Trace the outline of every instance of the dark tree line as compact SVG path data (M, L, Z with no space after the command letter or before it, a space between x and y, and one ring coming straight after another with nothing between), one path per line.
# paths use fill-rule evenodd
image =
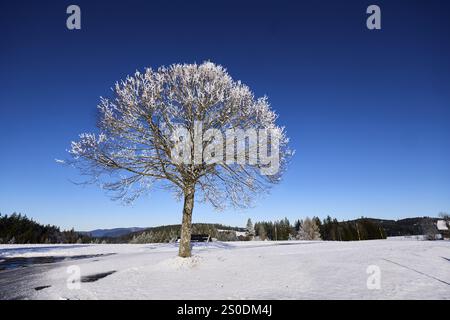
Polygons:
M257 236L262 240L289 240L294 233L294 229L290 222L288 218L284 218L284 219L277 221L272 222L272 221L267 222L265 221L260 222L256 222L254 226L255 234Z
M328 215L319 226L322 237L323 240L344 241L366 240L383 239L387 238L385 231L381 226L381 225L366 218L362 218L355 220L338 222L337 219L333 219Z
M329 216L322 221L317 217L313 217L312 219L319 228L321 239L335 241L354 241L361 240L384 239L386 238L386 233L379 223L374 222L371 219L363 218L355 220L338 222L338 220ZM296 238L297 235L302 226L303 220L296 220L292 226L287 218L285 219L273 222L268 222L264 221L255 223L255 234L262 240L286 240Z
M11 215L0 215L0 243L3 244L51 243L84 243L89 242L92 240L89 236L80 234L74 231L73 229L68 231L61 231L58 227L50 225L42 225L28 218L24 215L14 213Z

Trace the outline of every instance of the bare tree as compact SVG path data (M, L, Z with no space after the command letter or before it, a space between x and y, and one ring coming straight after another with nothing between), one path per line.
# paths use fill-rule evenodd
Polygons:
M437 228L437 226L432 218L426 218L425 220L424 218L420 224L420 227L425 240L437 240L439 236L439 231Z
M99 105L100 117L97 134L81 134L79 141L72 142L70 153L72 157L67 162L80 169L82 174L91 177L86 183L97 183L105 189L113 192L113 198L130 202L157 186L173 191L179 199L184 199L179 256L188 258L191 254L190 242L192 214L195 200L209 202L214 208L221 210L228 206L245 208L249 206L257 194L267 191L272 184L279 182L288 160L293 153L288 147L288 139L283 128L276 125L277 116L271 109L266 97L256 99L250 89L239 81L234 81L224 68L209 62L199 64L177 64L155 70L148 69L143 73L138 72L115 85L113 98L102 98Z
M440 212L439 215L439 217L446 221L450 221L450 214L446 212Z

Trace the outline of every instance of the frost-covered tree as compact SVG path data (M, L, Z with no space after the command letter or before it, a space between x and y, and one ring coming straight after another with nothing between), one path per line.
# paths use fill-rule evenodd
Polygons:
M150 232L143 232L137 235L134 235L132 239L128 242L130 243L135 244L141 244L152 243L156 242L155 239L153 232L149 231Z
M311 219L307 217L301 224L298 234L298 239L301 240L320 240L321 238L319 227L316 222L315 219Z
M266 230L264 226L264 224L259 224L258 227L258 235L259 239L263 241L267 239L267 234Z
M255 232L253 224L250 218L249 218L246 225L246 232L247 236L253 237L255 234Z
M234 81L223 67L210 62L199 64L177 64L155 70L147 69L143 73L138 72L115 85L113 89L114 97L102 98L99 105L100 117L98 124L99 132L81 134L79 140L72 143L70 153L72 157L68 162L80 169L82 174L92 177L87 182L97 183L105 189L114 192L113 197L128 202L157 186L173 191L178 198L184 200L179 256L188 258L191 253L190 243L192 214L195 200L209 202L215 208L220 210L228 206L246 208L258 193L264 193L275 183L279 182L291 152L288 147L288 141L284 129L276 124L277 116L270 106L266 97L256 98L250 89L239 81ZM227 142L222 141L225 133ZM258 145L253 139L258 137ZM242 151L241 145L248 147ZM198 144L198 136L202 137Z

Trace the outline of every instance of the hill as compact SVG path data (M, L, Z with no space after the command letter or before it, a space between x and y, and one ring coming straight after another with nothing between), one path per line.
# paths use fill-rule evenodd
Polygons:
M437 222L440 218L426 217L416 217L414 218L408 218L397 220L376 219L372 218L366 218L366 219L374 222L382 227L388 237L397 236L401 236L420 235L428 233L430 229L434 229Z
M117 239L117 242L146 243L155 242L154 243L175 241L180 235L181 229L181 225L177 224L178 225L169 225L147 228L143 230L126 235ZM192 226L192 234L207 234L219 240L227 240L220 237L224 234L218 230L222 230L245 231L245 228L228 226L219 224L195 223Z
M88 235L78 233L73 230L61 231L59 227L48 225L43 225L38 223L24 215L14 213L11 215L0 215L0 244L11 244L44 243L86 243L92 240Z
M123 228L101 229L96 229L91 231L81 232L80 233L86 234L92 237L99 238L114 238L124 236L128 234L141 231L146 229L147 228L137 227L130 227L128 228Z

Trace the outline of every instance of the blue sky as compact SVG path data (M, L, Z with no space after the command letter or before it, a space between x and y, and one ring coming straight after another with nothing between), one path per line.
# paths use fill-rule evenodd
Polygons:
M254 220L288 218L295 219L313 215L324 217L329 214L340 219L351 219L363 216L390 218L433 215L450 210L450 27L449 1L215 1L26 1L2 2L0 6L0 213L21 212L41 222L79 230L125 226L149 226L180 223L182 205L169 194L159 191L139 200L131 207L112 201L96 186L81 187L69 181L81 179L73 169L56 164L54 159L67 158L66 150L79 133L95 131L96 109L100 96L108 96L114 82L139 69L181 62L193 63L210 60L226 67L231 75L249 85L258 96L267 95L273 107L280 115L279 122L286 127L296 154L283 181L250 210L215 212L207 205L195 204L193 221L243 225L249 216ZM382 30L370 31L365 26L367 5L376 3L382 8ZM82 29L74 32L66 29L66 9L69 4L79 4L82 14Z

